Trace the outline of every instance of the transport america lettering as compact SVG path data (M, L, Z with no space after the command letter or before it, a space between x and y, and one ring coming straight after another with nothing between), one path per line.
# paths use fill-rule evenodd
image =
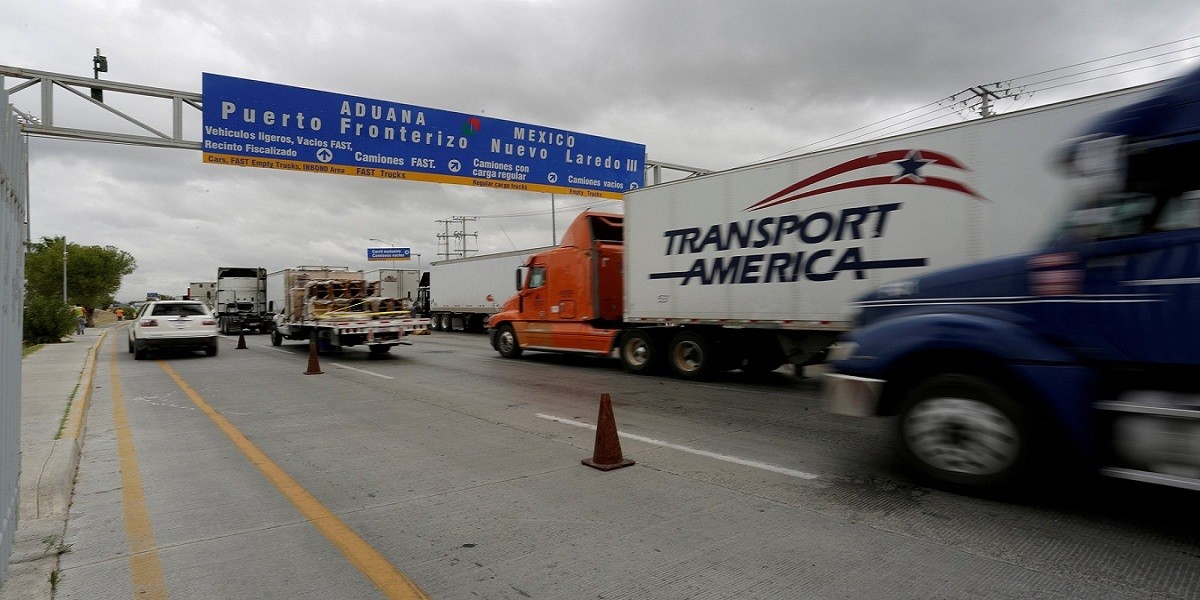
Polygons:
M722 256L699 256L686 271L651 273L650 279L681 279L680 286L695 282L701 285L729 284L785 283L801 281L831 281L845 271L856 279L865 279L869 270L917 267L925 266L928 258L909 258L882 260L867 260L862 246L839 248L804 248L827 242L841 242L884 237L890 214L901 209L901 202L848 208L837 211L817 211L806 215L793 214L712 225L706 228L695 227L667 230L662 234L666 241L665 255L680 255L745 250L777 249L771 252L754 252Z

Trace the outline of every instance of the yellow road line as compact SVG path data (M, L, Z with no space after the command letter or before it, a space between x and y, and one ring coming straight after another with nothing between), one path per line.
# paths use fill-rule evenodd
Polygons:
M176 383L201 411L205 413L229 438L233 443L295 507L308 520L391 600L428 600L428 596L410 579L398 570L380 553L371 546L259 449L227 419L213 408L196 392L164 361L159 360L158 364Z
M117 438L120 463L122 503L126 534L130 552L131 577L133 590L132 598L141 599L167 600L168 595L146 504L136 453L117 371L116 350L117 344L113 341L110 364L110 385L113 401L113 412Z

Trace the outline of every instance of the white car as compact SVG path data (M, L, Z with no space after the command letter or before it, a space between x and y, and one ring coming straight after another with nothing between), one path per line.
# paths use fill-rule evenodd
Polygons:
M151 350L164 349L179 349L204 350L207 356L215 356L218 350L218 335L217 318L204 303L197 301L151 301L142 306L128 330L128 351L134 354L136 360L145 359Z

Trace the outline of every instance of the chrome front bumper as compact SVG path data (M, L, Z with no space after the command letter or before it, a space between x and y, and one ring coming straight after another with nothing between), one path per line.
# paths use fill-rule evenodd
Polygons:
M870 417L877 416L884 382L883 380L827 372L825 376L824 397L824 410L829 413L860 417Z

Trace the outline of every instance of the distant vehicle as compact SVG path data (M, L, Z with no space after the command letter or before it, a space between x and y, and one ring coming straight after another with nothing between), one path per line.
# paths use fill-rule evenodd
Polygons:
M484 331L487 318L500 311L503 303L515 290L513 275L514 270L523 265L530 255L554 248L544 247L432 262L426 279L428 311L434 331Z
M413 269L383 268L366 271L363 276L373 286L376 296L400 299L407 308L411 308L419 292L420 271Z
M923 275L877 289L860 297L858 326L831 350L826 410L854 416L896 416L901 455L926 479L949 486L977 490L1001 490L1026 485L1047 464L1082 465L1103 475L1200 491L1200 257L1200 77L1199 70L1159 87L1152 96L1116 110L1075 131L1059 162L1079 180L1077 201L1065 214L1056 235L1032 252Z
M316 266L301 266L270 273L267 277L268 287L268 310L274 313L270 334L272 345L280 346L284 340L300 340L316 343L319 349L367 345L371 354L387 354L394 346L410 343L403 339L408 335L429 330L429 319L415 318L402 305L405 299L377 296L375 292L380 282L368 282L361 271L351 271L346 267Z
M494 346L503 357L515 357L525 350L576 352L607 356L615 350L628 372L645 373L666 369L679 378L701 379L727 369L764 374L788 363L798 367L818 361L829 344L853 325L852 299L880 284L936 269L1033 249L1068 201L1068 185L1046 161L1064 137L1094 117L1127 102L1139 92L1132 89L635 189L625 194L624 215L584 212L569 226L560 246L529 257L519 290L489 322ZM432 278L434 306L439 302L436 272Z
M205 304L198 301L183 300L175 301L149 301L143 305L127 330L128 351L134 354L136 360L146 359L150 351L168 349L204 350L207 356L215 356L218 351L218 340L217 319Z
M234 334L244 331L258 332L267 330L270 319L267 309L266 286L266 269L259 267L218 267L215 291L214 310L218 318L219 329L222 334Z

